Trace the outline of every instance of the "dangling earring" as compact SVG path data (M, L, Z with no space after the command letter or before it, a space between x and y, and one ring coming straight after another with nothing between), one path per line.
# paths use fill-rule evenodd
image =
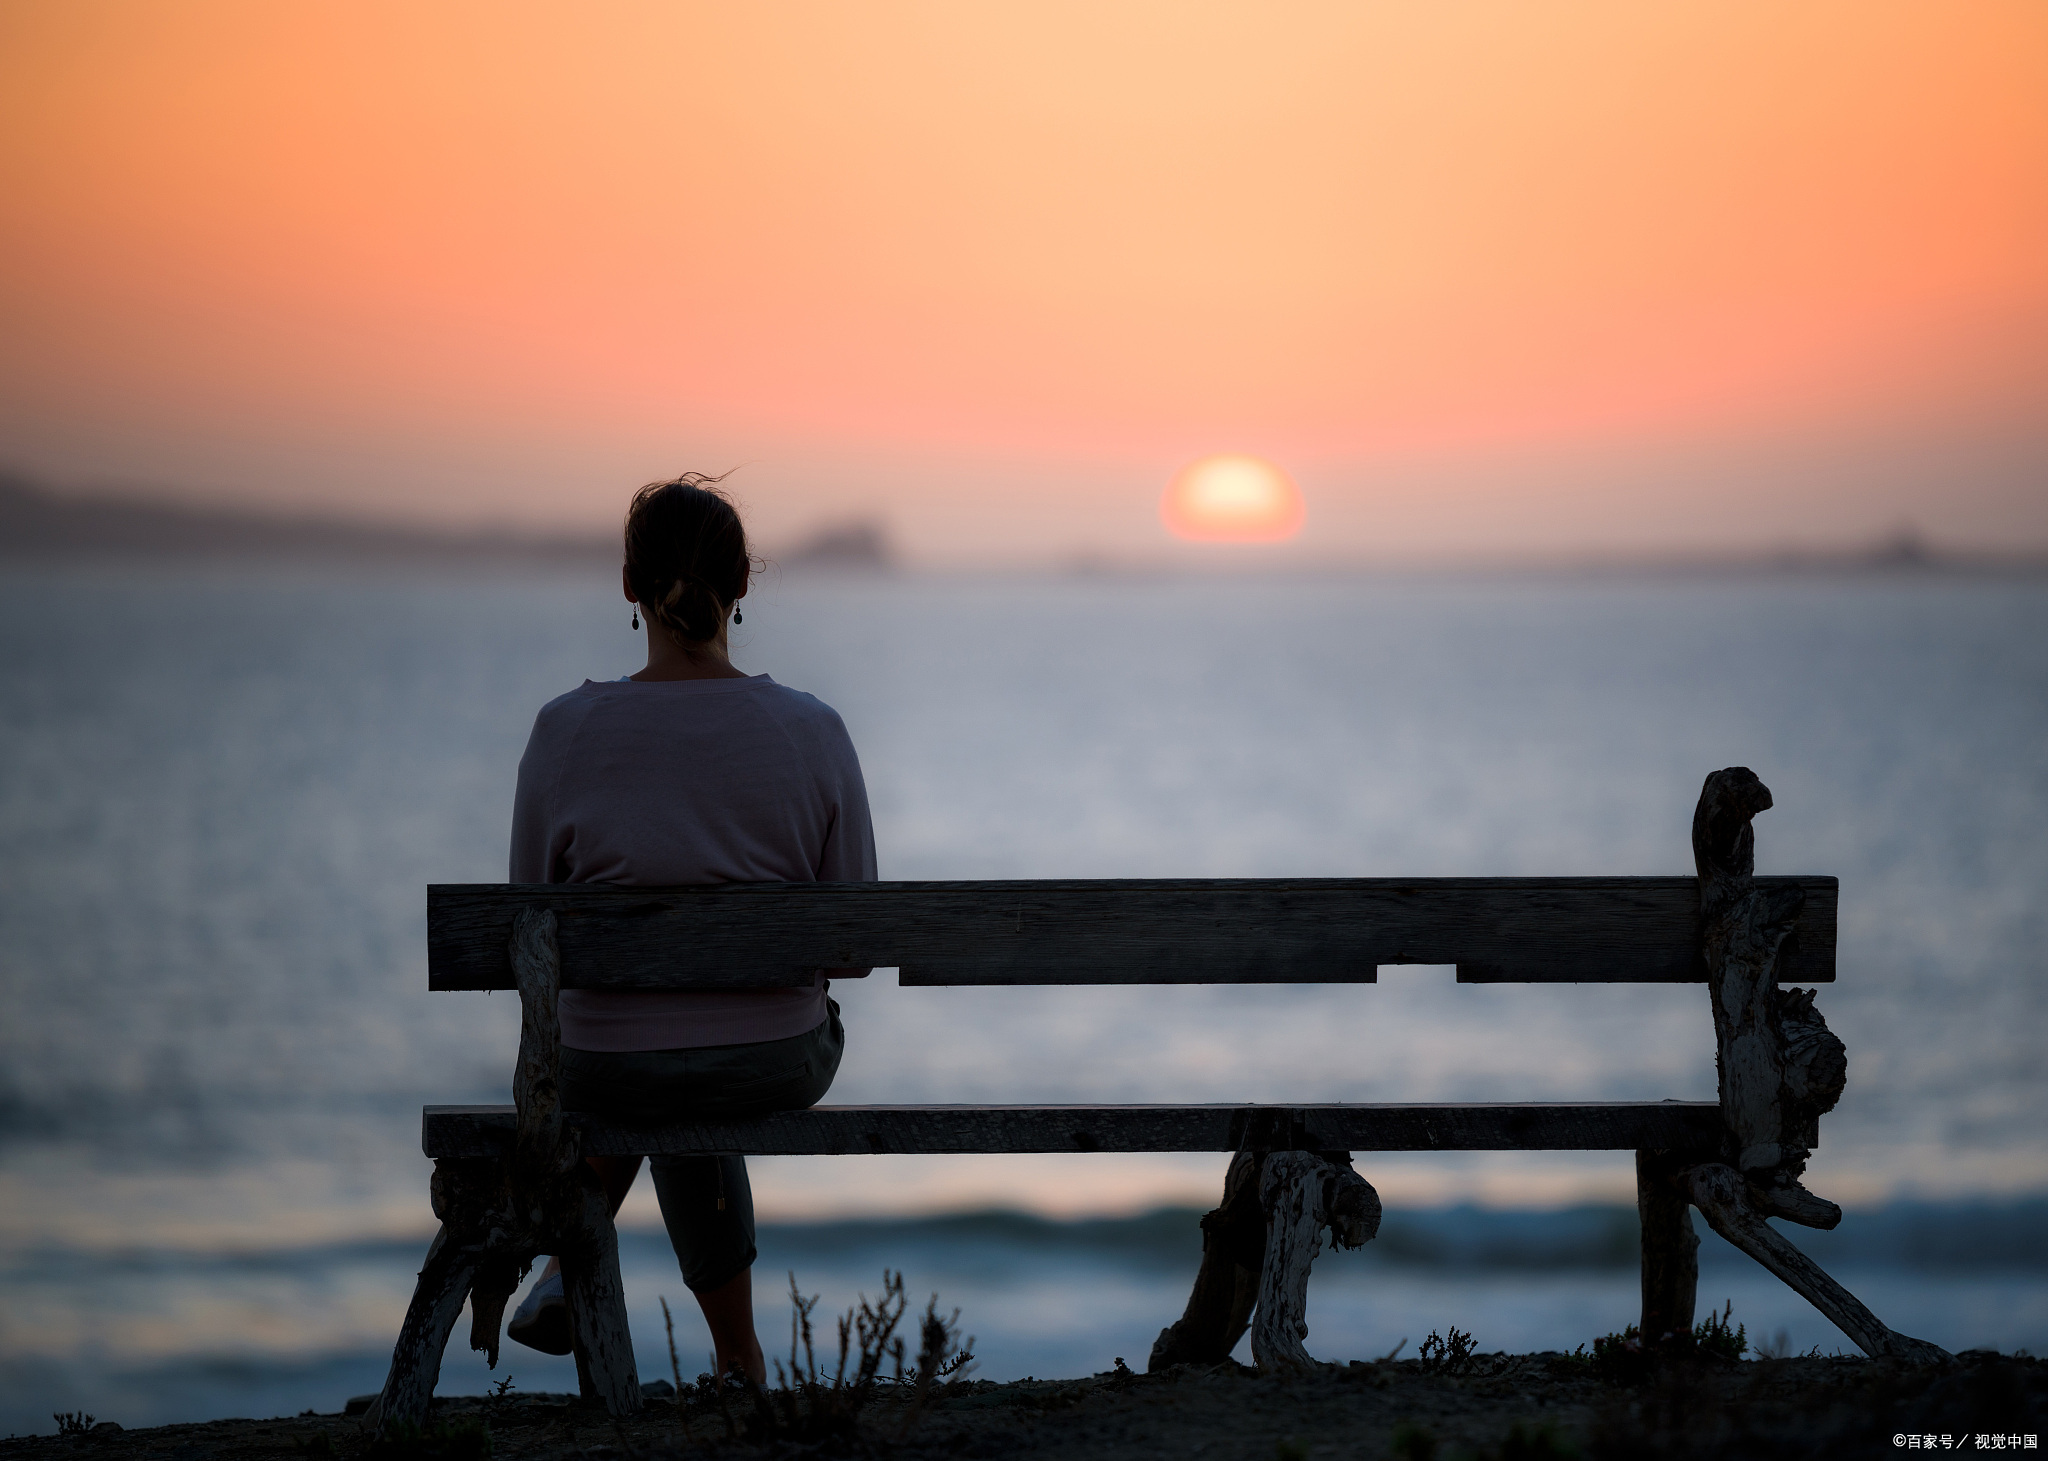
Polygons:
M732 614L732 622L736 625L743 622L743 617L741 612L736 604Z
M633 606L631 626L636 631L641 627L637 607L637 601Z

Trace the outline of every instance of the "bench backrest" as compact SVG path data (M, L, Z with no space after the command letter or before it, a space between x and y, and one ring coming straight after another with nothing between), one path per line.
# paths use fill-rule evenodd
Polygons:
M515 910L538 906L558 915L563 986L613 989L778 987L806 984L820 967L897 967L903 985L1371 983L1380 964L1455 964L1460 982L1704 983L1700 946L1700 882L1688 877L1188 880L1087 880L733 884L671 888L634 888L592 884L434 885L427 890L430 990L514 989L508 946ZM1838 881L1830 876L1757 877L1758 887L1798 886L1804 907L1776 965L1778 983L1824 984L1834 980Z

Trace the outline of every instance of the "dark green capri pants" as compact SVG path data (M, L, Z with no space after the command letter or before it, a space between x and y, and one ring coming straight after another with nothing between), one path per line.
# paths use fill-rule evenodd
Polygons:
M650 1126L694 1119L738 1119L813 1106L829 1089L843 1054L844 1037L837 1003L828 999L829 1017L810 1032L780 1040L750 1044L640 1052L593 1052L563 1047L560 1088L564 1107L632 1125ZM655 1155L649 1159L662 1217L686 1284L695 1291L717 1288L751 1266L756 1256L754 1208L743 1156Z

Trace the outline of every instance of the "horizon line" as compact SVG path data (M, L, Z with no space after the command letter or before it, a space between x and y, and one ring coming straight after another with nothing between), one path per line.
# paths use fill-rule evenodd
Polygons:
M769 569L843 574L938 576L987 572L1091 578L1193 578L1283 573L1324 575L1483 574L1601 575L1646 573L1687 576L1797 572L2031 575L2048 571L2048 547L1994 548L1937 544L1910 523L1871 539L1824 544L1781 540L1740 547L1533 548L1521 551L1322 552L1283 545L1253 544L1246 560L1224 561L1231 545L1209 545L1202 551L1100 549L1083 546L1018 555L905 555L894 545L884 516L856 513L839 516L795 541L761 553ZM205 503L139 494L53 492L18 474L0 473L0 564L28 556L40 561L245 559L274 554L297 559L389 564L447 562L580 565L616 562L622 550L614 534L513 524L461 526Z

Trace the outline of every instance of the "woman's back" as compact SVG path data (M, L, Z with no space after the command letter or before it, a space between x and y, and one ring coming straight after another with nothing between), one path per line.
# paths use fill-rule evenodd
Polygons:
M654 886L746 881L868 881L877 877L874 843L860 767L839 715L814 697L757 677L587 683L542 708L520 766L509 873L513 882L586 882ZM822 982L816 988L692 993L564 992L559 1003L565 1045L587 1050L632 1051L736 1044L784 1038L814 1027L826 1015Z
M813 697L760 675L739 679L587 683L542 708L520 766L510 873L516 882L597 882L646 886L745 881L859 881L875 877L873 841L858 761L838 714Z

